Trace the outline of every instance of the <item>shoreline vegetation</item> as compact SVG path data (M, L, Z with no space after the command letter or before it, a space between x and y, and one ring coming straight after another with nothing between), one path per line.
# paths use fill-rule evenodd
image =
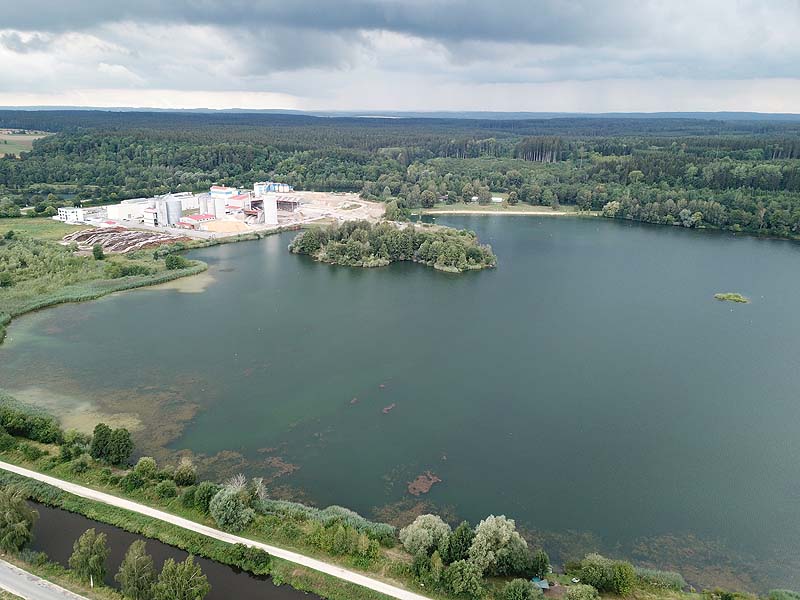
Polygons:
M11 227L0 227L0 345L5 340L8 326L13 319L22 315L60 304L93 300L112 293L138 288L154 286L207 271L208 265L201 261L184 259L179 253L190 250L237 242L259 240L271 235L297 229L297 227L283 227L264 232L254 232L205 240L180 241L153 249L142 250L128 254L106 254L101 252L98 256L81 254L76 248L58 243L62 236L87 227L68 225L45 218L2 223Z
M288 247L291 252L311 256L314 260L338 265L369 268L387 266L393 262L408 261L422 264L438 270L453 273L496 267L496 258L489 245L480 245L474 232L424 224L420 225L385 221L374 225L366 221L354 221L325 227L312 227L297 235Z
M450 204L438 204L430 208L417 209L411 213L428 216L445 215L517 215L540 216L599 216L598 211L579 211L573 206L561 206L553 207L541 205L518 204L510 205L506 202L499 204L484 204L459 202Z
M728 293L716 293L714 296L715 299L721 301L726 301L738 303L750 303L750 299L738 293L726 292Z
M271 499L263 481L237 476L223 483L199 480L191 462L159 466L153 458L142 457L132 466L129 461L134 449L129 432L97 424L92 436L62 429L54 417L0 394L0 457L6 462L159 509L184 518L363 573L368 576L438 600L465 598L492 600L542 599L541 591L529 581L535 576L563 586L567 600L591 600L623 597L641 600L757 600L753 594L715 589L696 593L678 573L635 567L630 563L593 554L564 563L563 573L554 573L544 549L530 547L510 518L491 515L474 527L464 521L454 529L437 515L422 515L399 531L390 525L369 521L354 512L338 506L319 509L297 503ZM258 561L239 547L142 514L72 495L50 485L0 469L0 490L20 491L27 498L167 543L195 554L257 574L270 574L275 584L285 584L335 600L377 600L386 596L260 552ZM3 549L24 560L27 536L17 536L18 544ZM0 525L0 540L6 523L18 522L7 513Z

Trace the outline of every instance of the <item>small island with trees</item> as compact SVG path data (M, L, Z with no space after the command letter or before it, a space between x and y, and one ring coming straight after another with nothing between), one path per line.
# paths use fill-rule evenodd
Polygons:
M748 298L738 293L718 293L714 295L714 298L720 301L726 301L740 303L749 303L750 301Z
M290 252L308 255L319 261L348 266L369 267L385 266L397 261L410 261L424 264L439 270L456 273L494 267L497 259L489 246L480 244L474 232L443 227L383 222L374 225L366 221L354 221L326 227L316 227L303 231L289 245Z

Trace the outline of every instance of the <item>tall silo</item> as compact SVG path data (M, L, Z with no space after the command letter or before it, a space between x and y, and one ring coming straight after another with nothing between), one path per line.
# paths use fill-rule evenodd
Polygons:
M160 199L156 199L155 206L157 213L157 223L159 227L163 227L167 226L169 222L168 218L166 201L162 198L158 198Z
M177 225L179 222L182 215L182 203L180 198L170 198L166 200L167 225Z
M198 197L199 205L199 214L209 214L209 206L208 195L204 194Z
M214 199L214 214L217 219L222 219L226 214L226 198L222 197L218 197Z
M278 225L277 206L277 196L274 194L268 194L263 197L263 205L264 223L268 225Z

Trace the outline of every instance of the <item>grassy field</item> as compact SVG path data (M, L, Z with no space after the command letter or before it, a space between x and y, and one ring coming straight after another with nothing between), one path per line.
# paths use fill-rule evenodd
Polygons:
M42 133L30 134L21 134L0 132L0 156L7 155L18 155L22 152L31 150L33 145L33 141L46 136Z
M86 225L74 225L68 224L45 217L29 218L5 219L0 220L0 236L4 235L10 230L23 235L45 240L60 240L66 235L75 231L88 228Z

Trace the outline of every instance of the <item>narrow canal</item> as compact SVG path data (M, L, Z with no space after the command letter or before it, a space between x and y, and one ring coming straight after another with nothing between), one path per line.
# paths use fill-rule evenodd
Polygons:
M188 556L187 552L156 540L131 533L117 527L98 522L80 515L34 503L39 515L34 531L35 537L31 546L33 550L46 553L50 559L67 567L75 540L89 528L106 534L109 553L105 583L110 586L117 587L114 577L131 543L139 539L145 539L147 551L153 558L156 570L160 570L166 559L172 558L176 561L183 561ZM269 577L259 577L223 564L200 557L195 557L196 563L200 565L211 586L211 591L205 600L247 600L256 599L280 600L317 599L321 597L299 591L287 585L275 586Z

